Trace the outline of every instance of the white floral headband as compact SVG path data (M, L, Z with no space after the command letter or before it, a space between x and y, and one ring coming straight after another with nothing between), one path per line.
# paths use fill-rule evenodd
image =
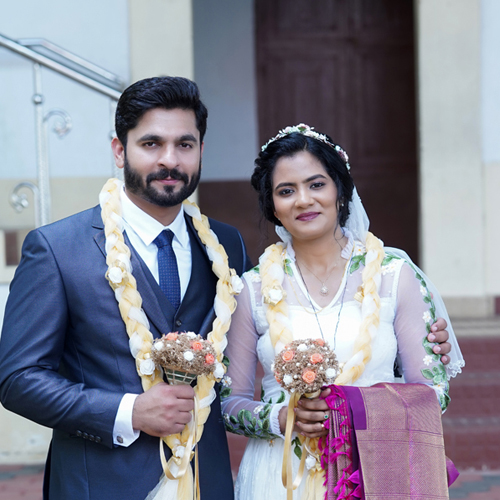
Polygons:
M289 126L279 131L279 133L262 146L261 151L263 151L273 142L292 133L298 133L321 141L335 149L335 150L343 160L348 170L350 170L349 158L346 152L338 145L330 141L326 135L315 132L314 127L301 123L294 126Z

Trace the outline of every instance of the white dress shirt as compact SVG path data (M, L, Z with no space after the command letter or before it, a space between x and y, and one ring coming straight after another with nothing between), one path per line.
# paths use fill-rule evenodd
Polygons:
M121 193L122 215L124 222L124 229L129 239L131 244L145 263L155 279L159 283L158 261L157 257L158 249L154 241L163 230L170 229L174 234L172 245L177 261L181 293L181 300L185 295L191 275L192 262L190 241L182 206L174 221L168 226L164 226L142 210L129 199L123 189ZM125 394L120 403L115 420L113 431L114 444L127 447L139 437L140 431L134 430L132 426L132 412L137 394Z

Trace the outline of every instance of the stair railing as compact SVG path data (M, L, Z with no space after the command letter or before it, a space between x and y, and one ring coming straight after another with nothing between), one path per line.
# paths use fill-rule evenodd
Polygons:
M44 97L42 83L42 66L110 98L110 116L114 115L115 104L125 86L125 82L118 76L56 45L44 39L36 38L13 40L0 34L0 46L20 56L33 62L34 87L33 102L35 110L36 147L37 167L37 185L30 182L24 181L16 185L11 193L10 202L17 212L21 211L29 205L25 194L19 194L20 189L27 188L33 192L35 209L35 226L45 225L51 221L50 173L48 149L48 124L51 119L55 117L53 130L61 137L69 133L72 127L71 117L64 110L54 109L45 114L44 109Z

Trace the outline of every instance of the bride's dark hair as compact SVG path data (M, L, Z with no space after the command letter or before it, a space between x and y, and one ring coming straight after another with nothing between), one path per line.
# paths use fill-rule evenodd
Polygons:
M344 227L349 216L349 204L351 200L354 187L353 181L344 161L333 147L319 140L294 132L270 143L259 155L255 162L255 168L251 178L251 183L254 189L258 192L260 209L264 218L276 225L283 225L274 215L275 209L273 201L272 178L273 172L278 160L283 157L291 157L301 151L307 151L319 160L336 185L337 191L337 197L338 223L340 227ZM333 142L328 136L329 141Z

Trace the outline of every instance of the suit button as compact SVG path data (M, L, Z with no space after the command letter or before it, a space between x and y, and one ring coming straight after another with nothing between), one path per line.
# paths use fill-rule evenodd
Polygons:
M82 431L78 430L76 432L76 436L78 437L82 437Z
M92 443L93 442L95 441L95 437L93 435L89 435L89 439Z
M98 443L100 443L101 442L101 438L98 436L95 437L95 442Z
M83 437L84 439L88 439L89 438L89 434L85 432L83 432Z
M177 327L180 327L182 325L182 321L178 319L175 323Z
M117 436L116 440L117 440L118 443L123 444L124 441L122 436Z

